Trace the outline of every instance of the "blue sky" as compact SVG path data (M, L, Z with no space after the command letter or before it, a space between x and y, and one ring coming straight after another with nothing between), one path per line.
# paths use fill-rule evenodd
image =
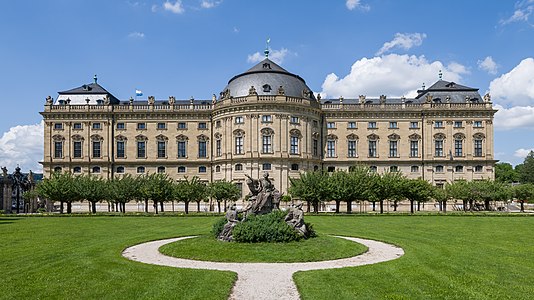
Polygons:
M77 0L9 1L0 1L0 86L1 90L0 137L0 166L6 165L11 169L19 162L24 169L40 170L37 160L42 159L42 127L40 115L46 96L91 82L94 74L98 74L99 83L120 99L127 99L134 94L136 88L159 99L167 99L170 94L180 99L210 99L212 94L218 94L232 76L249 68L260 58L267 38L271 39L271 57L288 70L303 77L314 91L329 97L367 95L409 96L424 83L429 86L438 79L438 72L442 69L444 79L480 89L481 94L490 91L495 107L499 109L495 121L495 150L497 159L515 164L521 163L528 150L534 147L534 0L513 1L461 0L438 1L356 0L319 1L301 0L258 1L234 0L158 0L134 1Z

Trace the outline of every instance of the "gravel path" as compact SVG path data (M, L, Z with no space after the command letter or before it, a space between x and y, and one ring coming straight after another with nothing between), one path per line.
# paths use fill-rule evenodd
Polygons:
M358 238L337 236L342 238L362 244L368 247L368 251L360 255L348 258L327 261L295 263L231 263L200 261L171 257L161 254L158 249L165 244L194 237L189 236L155 241L139 244L128 248L123 251L122 255L131 260L151 264L184 268L232 271L239 275L229 299L300 299L297 289L292 279L293 273L299 271L339 268L365 265L388 261L398 258L405 253L401 248L381 242Z

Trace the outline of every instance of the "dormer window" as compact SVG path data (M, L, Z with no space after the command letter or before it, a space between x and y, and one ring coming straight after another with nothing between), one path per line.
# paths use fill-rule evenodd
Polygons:
M266 84L262 86L263 90L263 92L267 92L267 93L271 91L271 89L272 89L270 85Z
M65 105L66 103L66 101L64 100L60 100L58 101L59 105Z
M104 104L104 100L100 99L98 99L96 101L98 106L99 105L103 105Z
M263 69L272 69L270 63L265 63L262 65Z

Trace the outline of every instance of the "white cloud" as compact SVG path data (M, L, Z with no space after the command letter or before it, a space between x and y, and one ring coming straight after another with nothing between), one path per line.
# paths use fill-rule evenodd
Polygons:
M522 61L508 73L502 75L491 82L489 87L493 102L500 104L505 107L516 106L534 106L534 58L527 58Z
M509 108L506 108L498 104L493 107L498 110L494 117L495 128L498 130L507 130L519 128L534 129L534 107L530 106L517 106Z
M357 8L362 10L364 11L368 11L370 10L370 6L365 4L363 4L362 5L361 0L346 0L346 6L349 10L353 10Z
M269 59L278 64L282 64L284 60L288 55L297 56L297 54L285 48L283 48L279 50L274 50L269 48ZM256 52L256 53L248 55L247 61L250 63L256 63L261 61L265 59L265 55L259 52Z
M132 33L128 34L128 37L134 39L143 39L145 36L145 34L141 32L130 32Z
M391 49L396 48L401 48L407 50L415 46L421 46L422 42L426 37L426 33L396 33L393 40L385 43L382 47L375 55L381 55Z
M439 72L442 71L446 80L451 81L460 82L462 74L466 74L468 69L457 63L452 63L446 66L441 61L428 62L424 56L389 54L378 57L368 58L363 58L357 61L352 65L350 73L341 79L334 73L328 74L322 85L322 96L335 97L343 96L347 98L355 98L361 94L372 97L376 97L382 94L393 97L405 96L410 97L414 97L418 94L416 92L424 82L427 87L437 81Z
M497 74L498 65L497 64L493 59L491 56L487 56L484 60L478 60L477 64L478 64L479 69L483 70L489 73L494 75Z
M502 19L498 22L502 25L506 25L511 23L520 22L525 22L532 26L534 26L533 25L529 23L529 18L534 10L534 0L522 0L524 1L520 1L515 4L515 9L514 13L508 18L506 19Z
M523 158L523 159L532 151L534 151L534 148L529 149L519 148L521 149L517 149L514 153L515 158L516 157Z
M173 3L166 1L163 5L163 9L167 11L169 11L176 14L181 14L185 12L185 10L182 4L182 2L181 0L177 0ZM154 8L153 6L153 10L154 12Z
M238 29L240 28L234 27L233 28L233 32L235 33L239 33L240 30Z
M201 3L201 8L203 8L208 9L213 8L217 6L222 3L222 0L220 1L216 1L202 0Z
M38 162L43 160L44 134L44 124L42 120L39 124L29 125L22 125L11 127L6 133L5 131L0 139L0 166L6 166L9 170L13 170L18 164L24 172L31 170L35 172L42 172L42 167Z

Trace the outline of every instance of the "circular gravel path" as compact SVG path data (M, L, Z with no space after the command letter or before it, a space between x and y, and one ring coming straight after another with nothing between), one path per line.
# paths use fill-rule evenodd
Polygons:
M123 251L122 255L131 260L151 264L183 268L231 271L238 273L238 277L229 299L300 299L297 289L292 279L293 272L302 271L349 267L380 263L398 258L404 254L403 248L377 241L359 238L336 236L338 237L359 243L368 247L368 251L360 255L348 258L327 261L290 263L232 263L201 261L171 257L160 253L159 248L166 244L190 238L194 238L195 236L174 238L148 242L129 247Z

